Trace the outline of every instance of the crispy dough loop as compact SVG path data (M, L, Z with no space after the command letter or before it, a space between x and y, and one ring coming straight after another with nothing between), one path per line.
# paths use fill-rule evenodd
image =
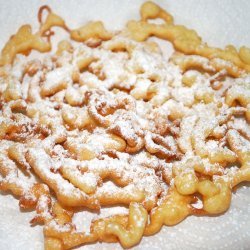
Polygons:
M95 242L98 238L92 234L89 235L84 233L77 233L72 222L73 212L65 209L58 203L54 203L52 210L55 217L47 222L44 228L45 242L45 246L46 250L63 249L70 249L81 244Z
M103 156L103 159L93 159L90 161L85 163L79 167L79 170L84 173L92 172L97 180L100 178L103 182L103 184L98 185L99 183L95 182L97 185L96 196L99 201L101 205L109 205L122 204L129 205L130 202L142 202L145 208L149 210L156 205L157 198L162 191L159 180L157 180L157 177L153 169L149 170L146 164L145 160L139 164L138 162L128 158L128 159L121 161L122 156L118 152L116 160L111 157L107 156ZM144 178L147 178L147 182L149 182L152 189L150 189L144 184L139 181ZM112 183L105 183L106 180L112 181Z
M43 149L35 148L37 149L30 149L27 154L26 158L32 168L35 172L48 186L54 190L56 194L58 199L62 204L70 206L86 206L93 209L99 209L99 204L95 197L91 197L86 194L82 192L64 179L63 179L61 175L54 173L50 172L50 167L53 166L53 162L51 158L47 155ZM71 190L69 193L67 189Z
M212 135L216 136L215 130L224 124L226 124L230 119L234 117L234 115L238 115L244 113L245 109L240 107L241 108L230 108L225 112L218 110L217 112L221 113L213 119L212 122L207 119L209 118L203 117L199 118L196 123L194 127L194 131L191 137L192 146L196 154L203 158L208 157L211 163L216 163L225 164L225 162L231 163L235 162L237 158L235 153L227 147L222 146L216 141L210 140L212 141L207 141L207 138ZM222 136L226 135L223 131Z
M183 195L189 195L193 194L198 191L198 186L200 181L197 173L207 176L219 175L217 176L219 176L223 174L224 170L219 164L211 164L208 159L203 159L199 157L195 156L197 157L189 158L185 158L181 161L173 163L173 170L174 184L178 192Z
M69 126L70 129L76 129L76 128L80 130L86 128L90 127L92 128L96 127L96 122L90 116L87 110L87 109L80 108L74 107L67 107L62 110L62 117L65 124Z
M4 176L4 179L0 181L0 189L3 191L10 191L15 195L21 198L24 194L25 196L25 191L30 191L28 190L32 188L32 183L27 176L22 176L24 177L19 179L19 182L16 182L16 178L18 178L19 173L18 168L15 162L13 161L7 156L2 152L1 151L0 158L0 173L3 178ZM25 182L27 182L26 186Z
M142 21L146 21L149 19L161 18L163 19L168 23L173 23L173 17L168 12L161 8L157 5L154 3L150 1L146 1L141 7L140 12Z
M48 6L42 6L38 13L38 20L41 25L38 33L32 34L31 25L22 25L15 35L11 36L9 40L6 44L1 53L0 62L0 66L7 64L11 64L15 58L16 54L29 54L33 49L42 52L47 52L51 50L50 38L54 33L50 29L55 26L61 27L68 31L69 31L63 19L57 15L52 12ZM49 14L48 15L44 23L42 21L42 17L44 10L47 10ZM47 37L47 41L45 41L41 38L44 36Z
M53 13L51 9L48 5L44 5L40 7L38 14L38 20L40 24L40 27L39 32L41 35L42 36L46 36L50 41L50 36L54 34L50 29L53 27L58 26L56 27L61 27L67 31L69 32L69 30L66 25L64 20L59 16ZM48 13L48 14L44 22L42 20L44 11L47 11Z
M79 138L69 137L65 143L64 146L76 159L81 161L84 160L89 160L93 159L98 156L101 152L106 152L110 150L114 150L122 152L126 149L126 145L125 141L121 138L115 135L107 133L101 134L97 133L92 135L88 133L86 134L81 138ZM98 144L99 148L99 151L96 147L98 146L95 144L93 144L94 140L100 140L100 144Z
M171 159L178 159L180 158L180 154L178 153L176 144L173 138L174 137L165 137L165 138L159 135L148 132L145 137L145 148L152 154L156 154L158 157L170 160Z
M108 235L106 230L109 224L112 223L119 224L119 226L121 226L126 227L128 223L128 216L126 215L115 215L104 218L96 219L92 220L91 227L91 232L98 237L98 240L102 242L107 242L111 243L113 242L117 242L118 240L116 235L109 234Z
M51 202L51 198L49 190L47 185L40 183L35 183L28 177L20 175L20 172L16 163L7 157L2 154L0 156L0 174L5 177L5 180L0 182L0 190L5 191L9 191L16 196L19 197L19 207L24 210L29 210L35 208L36 212L34 219L32 219L31 223L39 223L44 224L46 220L50 218L51 216L49 208ZM44 207L44 205L45 204L48 206ZM42 204L42 207L39 205Z
M243 136L242 137L238 131L231 129L227 132L227 136L228 142L233 151L237 154L239 162L241 163L241 166L236 173L233 173L232 176L229 175L231 182L231 186L234 187L240 183L245 181L249 181L250 179L250 145L249 140L245 139Z
M134 110L135 106L134 102L133 101L129 96L121 94L119 94L116 96L111 96L107 93L100 91L96 91L92 92L87 92L86 94L88 101L88 110L90 115L99 123L103 126L106 127L110 126L112 120L108 118L108 116L114 114L117 110L121 109L130 110Z
M16 34L11 37L2 50L0 60L0 66L1 66L12 63L17 53L18 54L26 54L26 55L30 53L32 49L36 50L40 52L47 52L51 50L51 44L48 42L43 40L39 35L40 34L32 34L31 26L29 25L24 25L19 28L19 29Z
M243 107L247 107L249 105L250 101L250 90L249 83L245 82L247 83L242 83L237 85L233 85L232 87L227 90L226 95L226 99L225 101L227 105L231 107L232 106L234 105L237 100Z
M79 42L84 42L90 39L99 39L104 41L109 40L113 37L112 33L108 32L105 28L102 22L98 21L94 22L90 22L83 26L77 29L73 30L70 31L70 33L71 39L72 39Z
M106 230L107 234L115 235L118 237L121 244L124 248L128 248L133 246L137 244L141 239L143 235L144 231L147 221L148 216L147 212L143 206L139 204L132 202L129 207L129 212L128 225L125 227L117 223L110 223L106 226Z
M194 55L187 55L180 53L175 53L171 56L170 61L179 66L184 73L189 70L191 70L195 69L199 71L203 71L207 72L211 74L214 74L220 71L225 71L227 75L234 77L239 77L243 75L244 75L244 71L239 67L236 66L232 63L228 62L225 60L214 58L210 59L203 56L198 55L200 54Z
M194 199L193 198L192 196L186 196L180 195L174 188L170 188L172 189L169 189L168 193L159 206L153 209L152 210L150 214L150 222L146 227L144 233L146 235L151 235L156 233L160 230L163 225L171 226L177 224L184 219L189 215L193 213L192 207L190 205Z
M219 214L224 212L229 208L231 201L232 192L229 186L226 182L222 180L217 180L219 181L212 182L208 180L204 180L199 183L198 187L198 191L203 197L203 210L210 214Z
M44 11L47 11L49 15L51 12L52 12L50 7L48 5L44 5L40 7L38 13L38 20L41 25L42 23L42 19Z
M133 113L124 111L125 110L118 110L114 116L115 119L108 129L108 131L118 136L119 136L125 140L127 144L125 151L128 153L133 153L137 152L142 149L145 143L144 138L144 133L135 117ZM125 121L126 123L127 121L126 127L123 126Z
M95 193L96 190L98 185L101 183L101 179L96 175L90 172L85 172L83 175L81 172L78 168L73 167L65 165L64 164L61 168L60 166L60 172L64 178L69 180L73 185L77 187L85 193L87 194L91 194ZM78 177L82 175L82 179Z
M29 171L30 167L25 158L25 154L27 151L23 144L19 143L16 143L12 145L8 148L8 155L10 159L16 162L19 166L21 168L28 174L26 175L30 175Z
M190 54L199 55L206 57L209 59L219 58L230 62L242 69L248 72L250 71L249 62L249 49L245 47L241 49L239 54L233 50L227 47L224 50L216 48L210 47L202 42L201 38L198 35L194 30L190 30L183 26L173 24L171 15L164 11L157 5L149 1L143 4L141 9L141 13L142 21L129 21L127 24L127 28L132 38L138 41L145 41L148 37L153 36L170 41L174 46L176 50L184 53L188 55ZM145 21L149 18L160 18L166 19L166 23L158 25L159 24L152 24Z
M136 187L132 184L133 185L128 185L122 188L119 188L119 187L108 190L107 189L103 190L101 188L97 191L96 195L101 205L105 206L121 204L128 205L132 203L130 202L141 202L146 199L145 198L145 193Z
M90 116L103 127L107 128L108 132L120 137L126 141L127 146L125 151L129 153L138 152L144 145L144 140L143 138L144 134L135 118L133 111L134 111L135 107L134 101L128 96L121 93L119 93L111 99L113 97L108 95L104 92L96 91L91 93L87 93L88 105L88 111ZM124 122L128 123L126 124L127 128L123 126Z

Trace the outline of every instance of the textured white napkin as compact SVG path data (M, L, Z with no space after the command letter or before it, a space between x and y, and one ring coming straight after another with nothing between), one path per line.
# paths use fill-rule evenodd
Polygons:
M250 187L239 190L233 197L232 205L229 211L224 215L217 217L190 217L180 224L173 227L166 227L158 234L152 237L145 237L140 244L133 249L166 249L166 250L177 249L249 249L250 243ZM117 0L69 0L65 1L49 0L44 1L32 0L21 1L11 0L0 0L0 49L11 35L24 23L36 23L36 14L39 7L44 4L49 4L55 12L65 18L69 26L73 27L91 20L103 20L109 29L119 29L130 19L138 19L139 15L139 6L145 1L141 0L126 0L121 1ZM233 44L237 46L246 45L250 46L250 30L249 26L250 18L250 1L246 0L211 0L207 1L197 0L159 0L154 2L156 2L173 14L177 23L185 25L196 30L209 44L217 46L224 46L227 44ZM0 195L0 249L18 250L38 250L43 249L43 244L42 227L30 228L29 221L32 217L32 213L20 213L18 206L18 201L10 196L4 196ZM97 245L84 246L83 249L122 249L118 244L99 244Z

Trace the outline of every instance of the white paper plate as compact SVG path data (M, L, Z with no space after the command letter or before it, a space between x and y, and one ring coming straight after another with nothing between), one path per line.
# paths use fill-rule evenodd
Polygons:
M144 237L141 243L132 249L186 249L250 249L250 187L240 188L233 197L231 208L226 214L218 217L190 217L180 224L173 227L164 227L159 234L152 237ZM32 0L28 1L0 0L0 49L11 35L24 23L36 23L36 14L39 7L44 4L49 4L55 12L64 17L71 28L91 20L103 20L108 29L120 29L130 19L139 19L139 6L145 1L141 0L86 0L44 1ZM174 15L176 22L195 29L209 44L216 46L224 46L231 43L238 47L242 45L250 45L250 33L249 29L250 17L250 1L222 0L211 0L207 1L193 0L186 1L182 0L155 1ZM0 249L18 250L38 250L43 249L43 236L41 227L30 228L29 221L32 217L32 213L20 213L17 200L8 195L0 195ZM118 244L100 244L96 245L88 245L81 248L85 249L122 249Z

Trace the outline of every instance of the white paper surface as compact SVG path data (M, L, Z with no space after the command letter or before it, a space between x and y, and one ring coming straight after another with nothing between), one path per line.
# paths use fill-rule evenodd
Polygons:
M140 244L132 249L164 249L168 250L179 249L250 249L250 186L237 191L233 198L232 205L229 212L219 217L190 217L180 224L170 228L164 227L159 234L152 237L145 237ZM103 20L108 29L120 29L130 19L139 19L139 6L145 1L139 0L92 0L44 1L32 0L28 1L0 0L0 49L11 35L24 23L37 23L36 16L39 5L49 4L55 12L64 17L71 28L91 20ZM224 46L229 43L238 46L245 45L250 46L250 1L222 0L209 0L205 1L199 0L161 0L155 1L168 10L174 17L177 23L185 25L196 30L209 44L217 46ZM42 227L30 227L29 221L32 217L32 213L20 213L17 200L8 195L0 196L0 249L18 250L38 250L43 249L43 242ZM118 244L100 244L81 247L85 249L122 249Z

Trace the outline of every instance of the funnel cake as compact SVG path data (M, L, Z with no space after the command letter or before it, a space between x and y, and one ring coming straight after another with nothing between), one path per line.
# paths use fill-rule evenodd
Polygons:
M102 22L91 22L77 29L71 29L61 17L57 15L47 6L42 6L38 12L39 30L33 33L30 25L24 25L12 36L3 49L0 58L0 190L9 192L19 199L19 206L24 210L35 210L36 214L30 223L44 225L45 250L70 249L83 244L99 242L119 242L123 248L129 248L139 243L142 237L155 234L164 226L176 225L190 215L220 215L230 208L232 193L241 182L250 181L250 49L243 46L238 52L232 45L222 49L207 46L195 31L174 23L173 16L152 2L145 2L140 9L141 20L128 22L124 30L114 33L106 30ZM88 231L78 228L75 214L85 209L94 214L121 205L125 211L96 216L92 221ZM69 33L70 39L58 43L56 53L52 52L51 36L55 34L52 27L59 27ZM164 57L158 43L147 40L152 36L171 42L176 50L169 59ZM31 59L32 49L46 54L38 59ZM162 18L162 24L150 23L151 19Z

